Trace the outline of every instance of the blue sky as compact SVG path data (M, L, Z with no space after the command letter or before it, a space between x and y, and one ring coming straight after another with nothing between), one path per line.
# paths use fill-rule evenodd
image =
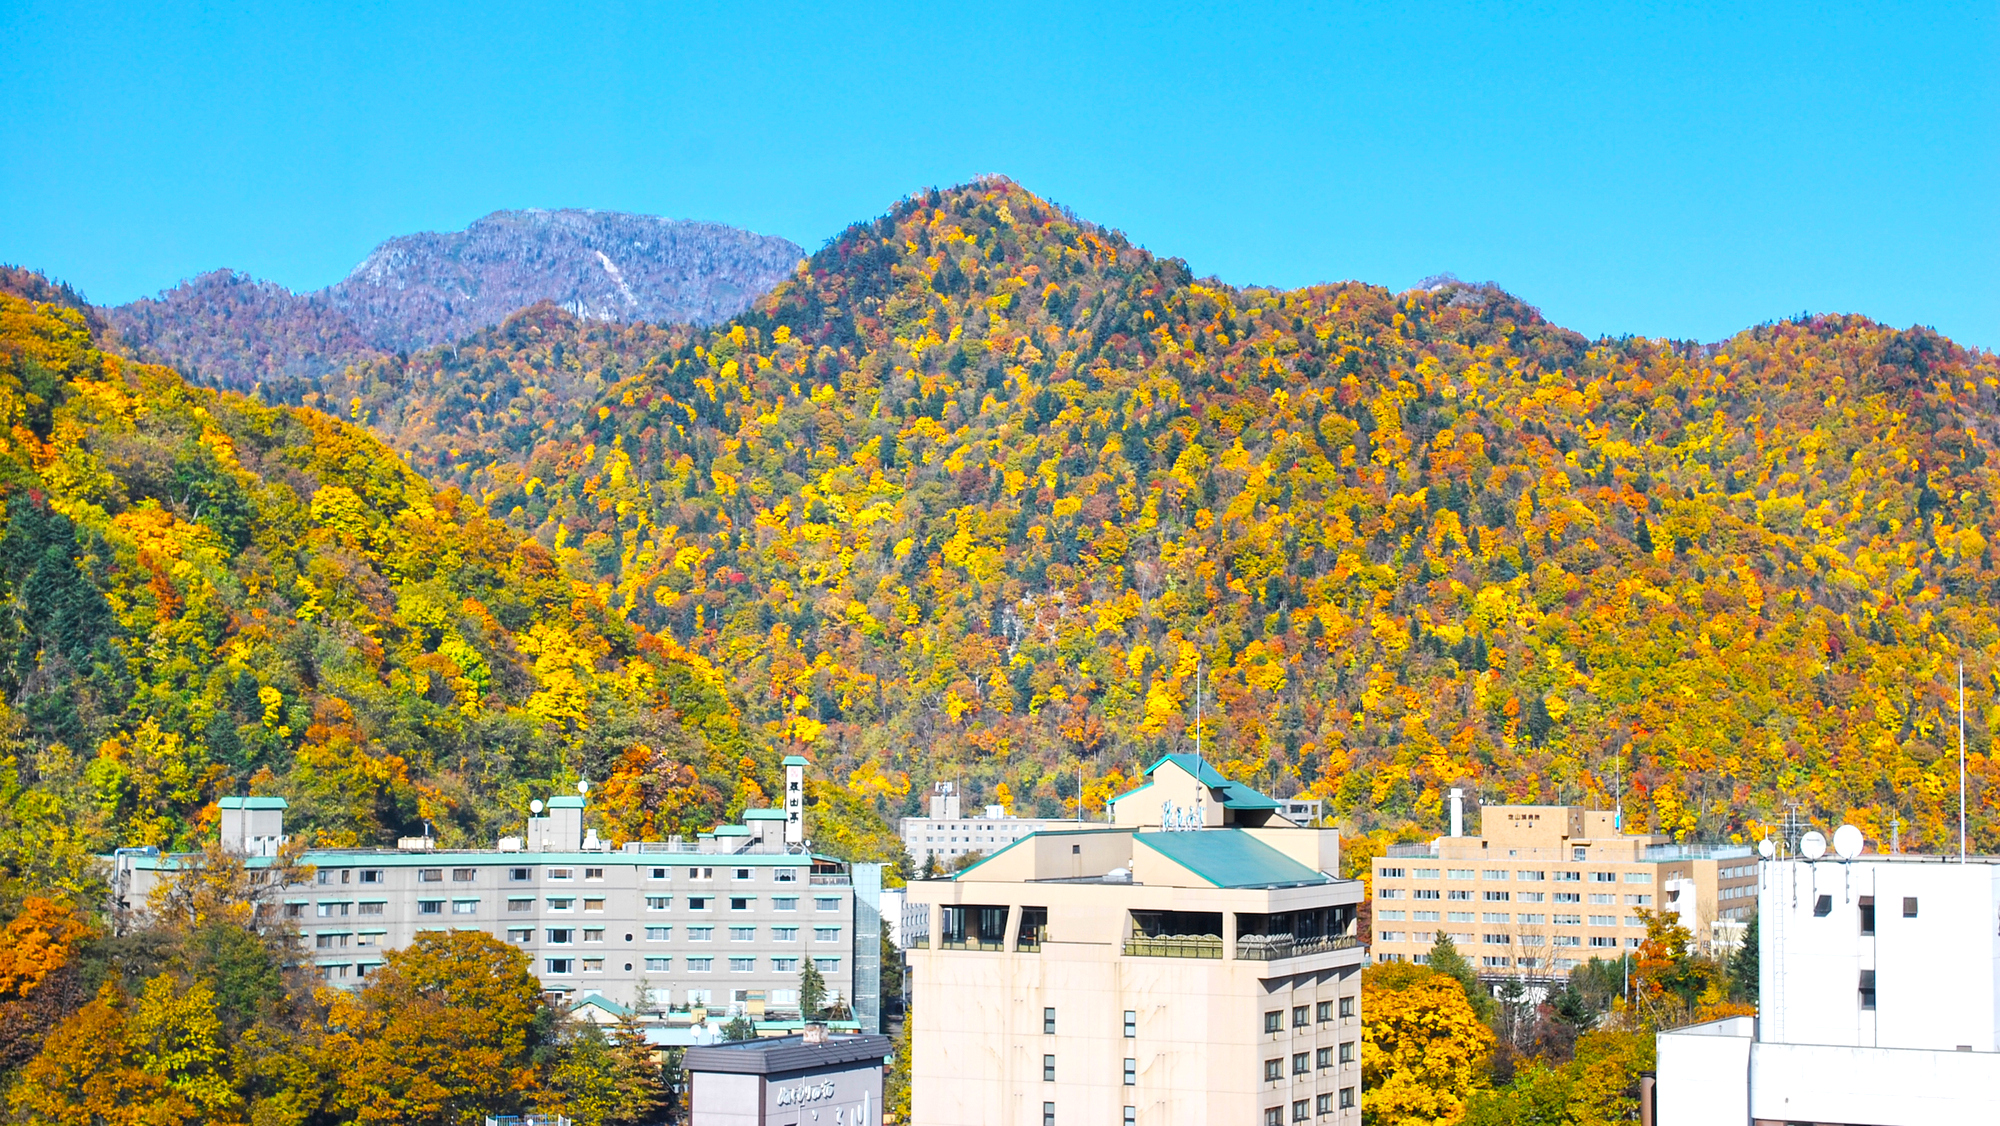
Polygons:
M808 247L912 191L995 171L1226 282L1291 285L1350 278L1401 288L1439 271L1499 283L1579 331L1709 339L1802 311L1861 312L1895 325L1930 324L1971 345L2000 344L2000 6L1966 5L1270 5L549 5L103 5L15 0L1 11L0 259L49 270L100 302L119 303L223 265L308 290L334 282L383 237L458 226L500 207L582 206L711 219L787 236Z

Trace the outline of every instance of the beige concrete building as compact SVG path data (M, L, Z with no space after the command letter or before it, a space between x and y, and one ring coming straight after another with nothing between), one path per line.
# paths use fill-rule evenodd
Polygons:
M1281 815L1281 803L1222 777L1193 756L1168 756L1147 772L1147 784L1114 800L1110 824L1026 837L950 880L915 882L908 888L913 933L906 949L913 979L912 1121L953 1126L1049 1126L1053 1124L1360 1123L1360 945L1354 932L1361 885L1338 877L1338 833L1297 827Z
M1645 933L1639 909L1674 911L1706 947L1727 946L1755 905L1756 871L1749 847L1680 846L1664 836L1621 833L1615 813L1572 806L1489 806L1481 811L1482 835L1449 835L1425 845L1394 847L1373 862L1372 947L1376 961L1423 961L1441 930L1485 977L1559 977L1592 958L1615 959L1638 948Z

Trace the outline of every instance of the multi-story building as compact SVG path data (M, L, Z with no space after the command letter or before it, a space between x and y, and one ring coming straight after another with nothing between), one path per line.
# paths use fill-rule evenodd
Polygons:
M1712 1123L1863 1123L1890 1126L2000 1121L2000 859L1874 856L1766 861L1759 865L1759 1013L1659 1034L1655 1121L1663 1126L1707 1126Z
M1486 977L1559 977L1592 957L1612 959L1638 948L1646 931L1638 909L1673 911L1705 944L1713 940L1716 921L1733 922L1755 902L1744 891L1756 887L1749 847L1682 846L1663 836L1621 833L1615 813L1572 806L1488 806L1481 811L1482 835L1448 835L1425 845L1393 847L1374 861L1371 903L1372 948L1377 961L1424 961L1439 932L1449 935L1455 945Z
M1091 823L1073 819L1009 817L1003 806L988 804L975 816L962 817L960 799L952 782L936 782L928 801L929 817L902 818L898 829L906 850L919 867L935 856L941 865L974 853L991 854L1033 833L1086 826Z
M391 951L426 930L480 930L526 951L545 990L557 1001L578 1002L593 996L643 1012L717 1010L770 1020L797 1017L802 968L809 958L828 983L829 998L848 1002L863 1031L879 1031L880 864L851 864L785 844L785 810L749 810L740 824L724 825L691 841L629 843L614 850L583 829L584 798L570 796L551 799L546 815L529 818L527 838L503 838L496 849L435 849L427 839L407 839L397 849L311 849L300 858L311 870L310 882L278 889L276 899L325 982L356 985ZM222 844L267 867L283 841L283 798L223 798ZM153 885L194 858L127 849L113 857L115 911L143 911Z
M1055 1122L1167 1126L1173 1123L1360 1123L1360 946L1355 931L1361 884L1338 878L1338 832L1296 827L1279 814L1279 802L1224 778L1193 756L1175 755L1153 765L1143 786L1112 801L1112 823L1025 837L951 879L911 883L907 953L913 980L912 1120L962 1126L1049 1126Z

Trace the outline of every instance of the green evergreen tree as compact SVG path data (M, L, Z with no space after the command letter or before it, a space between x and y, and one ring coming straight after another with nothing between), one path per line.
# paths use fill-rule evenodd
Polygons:
M811 958L805 958L801 972L800 993L800 1009L802 1019L810 1021L818 1018L823 1011L826 993L826 982Z

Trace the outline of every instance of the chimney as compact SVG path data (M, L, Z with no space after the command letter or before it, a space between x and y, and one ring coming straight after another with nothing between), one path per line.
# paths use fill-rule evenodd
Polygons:
M1455 787L1450 790L1450 837L1457 838L1463 836L1463 790Z

